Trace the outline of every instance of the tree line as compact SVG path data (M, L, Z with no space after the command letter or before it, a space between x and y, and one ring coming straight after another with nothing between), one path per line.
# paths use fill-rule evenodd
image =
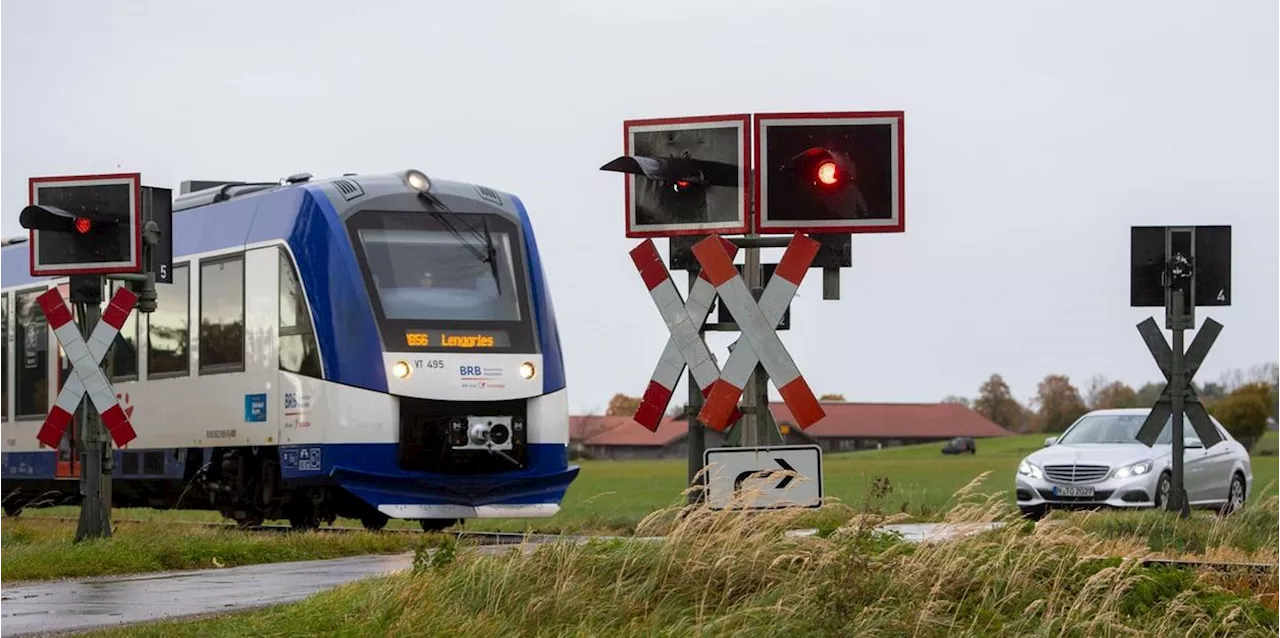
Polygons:
M1164 382L1149 382L1136 389L1123 382L1096 375L1091 378L1086 392L1082 394L1065 374L1048 374L1038 385L1037 392L1026 405L1015 400L1001 375L993 374L980 386L976 399L948 395L943 402L963 404L1010 431L1022 433L1037 432L1060 433L1088 411L1100 409L1147 407L1154 405L1164 387ZM1280 384L1280 365L1273 362L1244 369L1227 370L1216 382L1193 383L1196 392L1210 413L1235 437L1249 448L1265 432L1269 419L1277 419L1277 388Z
M1083 395L1066 374L1049 374L1038 384L1037 393L1025 405L1013 397L1008 385L1000 374L992 374L979 388L977 397L947 396L942 402L965 405L1008 430L1019 433L1060 433L1088 411L1100 409L1152 407L1164 388L1164 382L1149 382L1136 389L1123 382L1095 374ZM1280 384L1280 365L1274 362L1225 372L1215 382L1193 383L1198 396L1212 415L1249 450L1267 428L1268 419L1277 419L1277 388ZM618 393L612 397L606 410L607 416L633 416L639 405L641 398ZM669 418L684 418L684 404L674 401L668 412ZM823 394L821 401L845 401L843 394Z

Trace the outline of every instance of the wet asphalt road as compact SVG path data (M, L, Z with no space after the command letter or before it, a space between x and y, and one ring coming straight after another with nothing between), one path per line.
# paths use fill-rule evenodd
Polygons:
M413 553L258 565L228 568L44 583L4 587L0 612L0 635L13 636L72 631L188 615L239 610L294 601L353 580L412 567Z
M3 586L2 593L0 635L7 637L58 633L196 615L236 611L296 601L348 582L412 567L413 553L269 564L228 568L161 573ZM988 525L953 526L933 524L885 525L882 529L896 531L910 542L942 541L991 529ZM481 553L509 551L510 545L476 547ZM787 534L807 537L817 530L795 530ZM539 541L532 541L524 546L529 551ZM584 537L564 537L581 542Z

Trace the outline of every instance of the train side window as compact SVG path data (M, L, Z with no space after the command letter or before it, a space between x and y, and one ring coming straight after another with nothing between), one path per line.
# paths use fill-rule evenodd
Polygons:
M148 359L148 378L184 376L189 372L189 278L190 268L188 264L173 264L172 284L156 284L157 299L155 312L150 313L147 355Z
M49 407L48 378L49 353L48 348L49 333L47 321L37 299L46 289L36 289L15 294L15 316L16 320L15 341L15 418L44 418Z
M105 371L112 380L116 381L137 379L138 373L138 357L137 344L139 313L134 309L114 339L105 361ZM110 294L114 294L117 289L125 286L124 282L111 282ZM103 300L102 306L104 310L111 297L109 296Z
M317 343L309 311L297 273L286 252L282 249L279 253L279 305L280 309L279 332L279 369L321 379L323 375Z
M242 255L229 258L217 258L201 262L200 281L200 326L199 330L200 370L201 374L244 370L245 355L244 310L244 259Z
M0 343L3 349L3 372L0 376L0 386L3 392L2 405L0 405L0 421L8 421L9 413L9 382L12 377L12 367L10 362L9 333L9 305L10 295L6 292L0 299Z

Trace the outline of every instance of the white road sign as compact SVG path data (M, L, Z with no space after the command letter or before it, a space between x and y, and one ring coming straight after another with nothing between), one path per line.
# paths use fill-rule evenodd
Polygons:
M704 452L704 464L706 471L706 504L713 509L777 509L789 507L817 508L822 505L823 491L821 449L815 445L796 446L712 448Z

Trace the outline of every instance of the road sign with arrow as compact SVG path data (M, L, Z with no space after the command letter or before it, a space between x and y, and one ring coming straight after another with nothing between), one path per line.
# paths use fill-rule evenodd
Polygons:
M823 492L821 449L815 445L770 447L733 447L707 449L704 455L704 464L707 474L706 504L713 509L778 509L792 507L818 508L822 506Z

